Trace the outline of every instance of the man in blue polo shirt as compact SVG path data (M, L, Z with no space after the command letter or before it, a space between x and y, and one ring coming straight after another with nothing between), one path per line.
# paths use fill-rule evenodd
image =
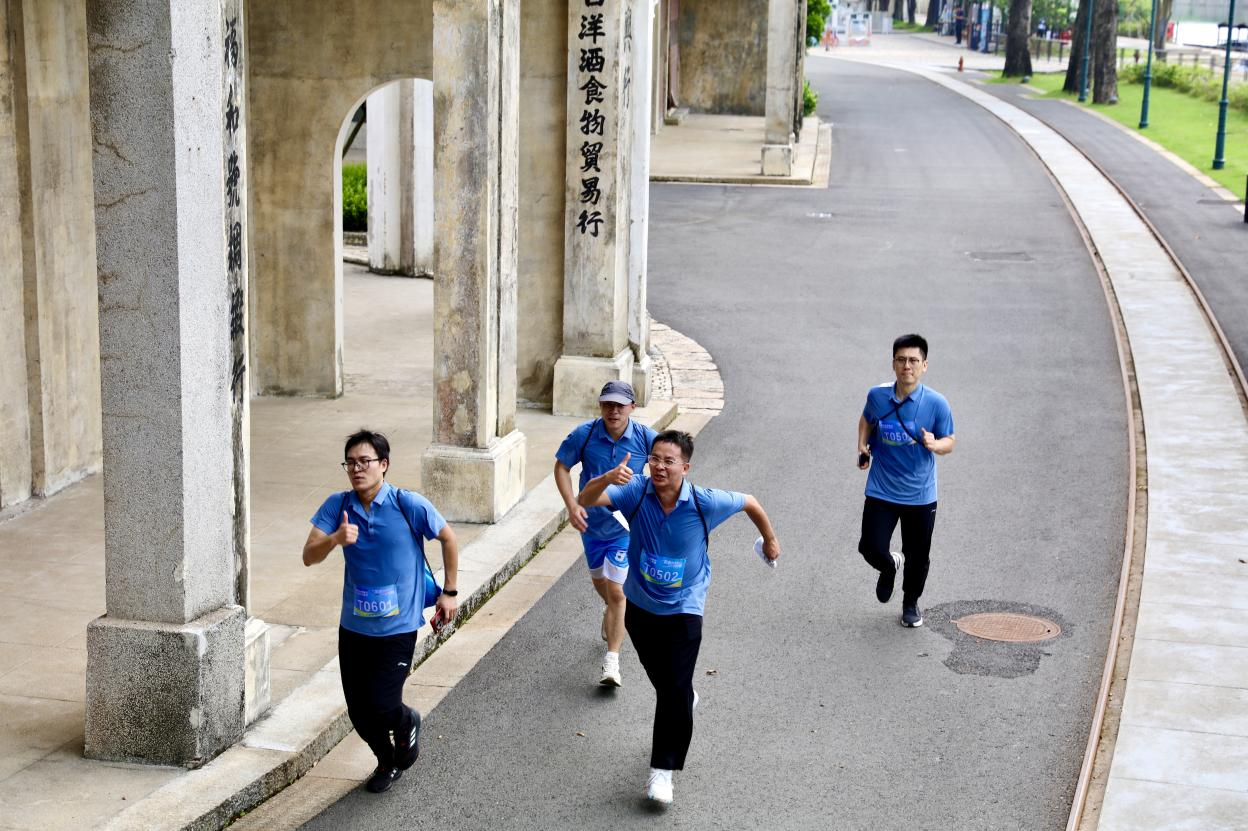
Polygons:
M896 380L870 389L858 426L858 468L869 469L858 552L879 572L876 589L877 600L886 604L892 596L897 572L902 568L902 556L889 550L892 534L900 521L904 559L902 626L919 627L924 621L917 602L923 592L929 568L929 555L937 505L936 456L952 453L956 442L950 407L944 396L920 382L927 369L928 342L921 335L909 334L896 338L893 345L893 369Z
M579 484L582 489L586 482L614 467L628 456L634 472L641 473L656 432L632 420L635 403L634 389L627 382L612 380L602 388L599 398L601 417L578 426L567 436L558 449L554 469L556 484L568 510L570 522L581 534L586 560L594 588L606 604L601 630L607 647L602 663L599 684L618 688L622 682L619 665L619 651L623 641L625 601L623 586L628 569L629 532L608 509L599 507L586 508L577 503L572 486L570 471L577 463L581 466Z
M696 695L691 684L701 640L703 613L711 576L708 548L710 531L739 511L745 511L763 538L762 554L773 563L780 555L780 545L765 511L752 495L694 486L685 479L694 447L689 434L671 429L656 435L648 461L651 475L635 475L627 460L585 484L578 498L581 505L613 507L628 517L632 529L628 551L629 568L624 590L627 597L625 624L639 658L657 693L647 798L666 805L673 800L673 771L683 768L692 733Z
M305 567L323 562L335 547L343 547L344 579L339 635L340 674L349 716L355 729L377 757L377 767L365 786L374 793L385 791L418 759L420 714L402 703L402 689L411 669L417 631L422 624L426 598L424 541L437 538L442 548L445 586L437 597L432 623L436 630L453 619L456 613L458 550L455 534L431 503L419 494L396 488L385 482L390 450L387 438L379 433L362 429L346 439L342 466L350 478L351 490L330 495L311 519L313 525L302 552Z

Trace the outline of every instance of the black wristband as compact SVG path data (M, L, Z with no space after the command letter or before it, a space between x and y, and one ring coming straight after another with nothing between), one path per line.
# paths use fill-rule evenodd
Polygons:
M449 597L457 597L458 593L458 590L454 590L448 589L443 588L440 593Z

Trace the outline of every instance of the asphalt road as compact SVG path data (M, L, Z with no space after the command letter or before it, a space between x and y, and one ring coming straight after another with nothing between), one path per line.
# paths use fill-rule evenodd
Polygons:
M624 689L604 696L597 688L599 605L580 566L572 569L425 720L423 758L386 796L355 791L306 826L313 829L442 828L621 828L1056 829L1065 823L1097 690L1122 552L1126 496L1126 414L1110 321L1100 284L1061 199L1033 156L1002 126L976 105L913 76L861 65L811 61L807 69L820 95L820 115L835 122L833 180L828 190L657 185L652 192L651 313L707 346L724 375L727 406L699 436L691 476L699 483L754 493L769 510L785 549L779 570L767 572L749 550L755 532L743 515L725 524L712 538L714 573L696 682L702 697L687 769L676 776L675 804L660 820L642 800L654 696L628 644L623 654ZM884 607L873 598L874 574L855 552L864 479L854 466L855 425L868 386L890 379L890 340L904 331L920 331L932 341L928 382L951 400L960 445L940 462L940 505L921 630L899 627L900 598ZM972 642L947 622L968 610L1037 611L1062 625L1063 636L1035 647Z

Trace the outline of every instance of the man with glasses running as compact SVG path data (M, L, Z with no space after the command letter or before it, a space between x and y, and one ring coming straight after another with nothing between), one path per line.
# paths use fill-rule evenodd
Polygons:
M431 623L436 630L456 617L458 548L454 532L430 502L417 493L396 488L385 481L390 451L388 440L380 433L362 429L345 440L343 467L350 478L351 490L330 495L316 513L302 554L305 567L323 562L335 547L342 546L345 567L339 635L340 674L349 716L356 731L377 757L377 767L365 785L373 793L385 791L418 759L420 714L402 703L402 688L410 672L417 632L423 621L426 591L424 541L437 538L442 546L445 586L438 596Z
M670 430L657 434L648 460L650 475L635 475L627 457L612 469L586 483L577 499L581 505L617 508L627 517L631 527L628 555L625 626L657 695L646 797L664 805L673 802L673 772L683 768L693 729L693 710L698 700L691 684L702 635L703 610L712 572L708 554L709 532L742 509L762 534L762 555L771 563L780 556L780 545L765 511L754 496L691 485L686 479L693 451L693 439L685 432Z
M890 540L899 521L901 526L904 567L901 625L912 628L924 624L918 603L929 571L929 555L937 505L936 456L952 453L956 442L951 410L944 396L920 382L927 369L928 342L918 334L898 336L893 345L893 369L896 379L870 389L858 426L858 467L868 472L858 551L879 574L875 592L880 603L887 603L893 595L897 572L902 569L903 555L890 550Z
M610 687L622 686L618 656L624 636L625 595L622 586L628 571L629 532L608 509L597 507L584 508L576 501L571 482L571 468L580 463L580 485L616 466L626 457L632 458L631 469L640 474L655 436L654 430L630 419L636 403L633 388L626 382L614 380L605 384L598 399L601 417L580 425L568 435L557 450L554 471L555 482L567 508L571 525L581 533L584 552L593 586L606 605L601 628L602 636L608 645L602 663L599 684Z

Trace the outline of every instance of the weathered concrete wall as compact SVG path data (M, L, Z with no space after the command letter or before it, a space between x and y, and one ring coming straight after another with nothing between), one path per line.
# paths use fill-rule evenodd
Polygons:
M101 460L100 383L94 212L90 170L92 151L88 95L86 19L82 0L27 0L8 4L14 75L12 80L22 237L22 252L31 486L35 494L50 494L98 469Z
M679 103L694 112L763 116L765 112L768 0L680 0L678 26L680 57L680 82Z
M519 234L518 315L519 322L517 371L519 399L545 407L551 403L554 367L562 348L564 273L564 212L565 170L568 25L567 0L524 0L521 18L521 80L519 192Z
M31 467L23 290L21 200L12 197L19 189L15 117L13 106L13 78L10 69L10 20L7 4L0 3L0 86L0 193L7 195L0 199L0 509L29 498L31 485Z
M432 78L432 0L309 0L296 4L259 1L247 3L250 71L249 90L251 186L249 192L253 388L257 393L337 396L341 391L341 215L334 210L336 145L341 125L370 91L389 81L411 77Z

